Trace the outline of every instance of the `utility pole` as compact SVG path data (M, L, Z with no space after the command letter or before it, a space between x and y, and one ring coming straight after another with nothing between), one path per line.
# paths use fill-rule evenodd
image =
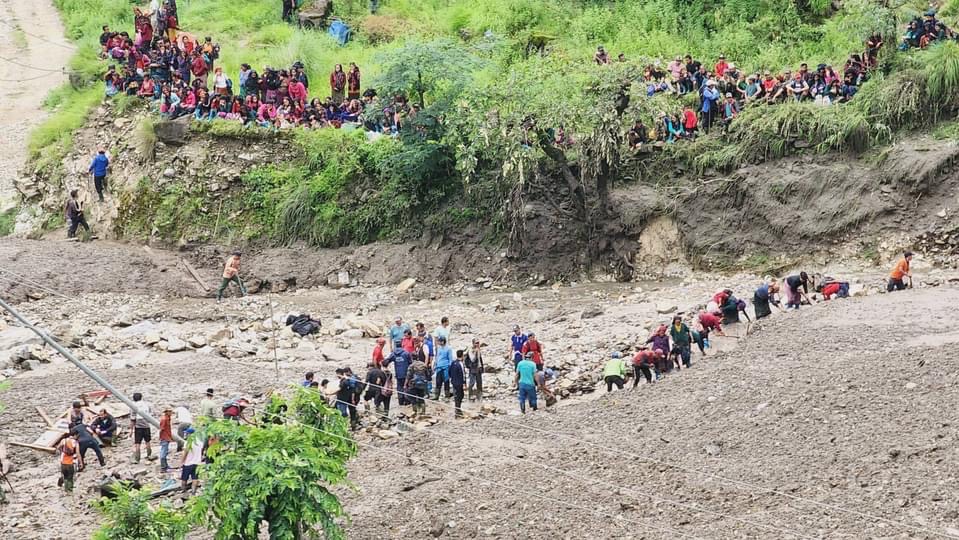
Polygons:
M125 404L140 417L144 418L148 423L159 430L159 423L153 416L139 408L133 401L94 371L80 361L69 351L63 347L54 339L31 323L0 297L0 306L14 317L23 325L35 333L44 341L96 382ZM183 444L187 442L174 432L172 436L178 442Z

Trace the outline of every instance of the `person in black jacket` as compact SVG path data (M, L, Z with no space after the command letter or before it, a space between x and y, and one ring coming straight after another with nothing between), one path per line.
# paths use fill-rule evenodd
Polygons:
M75 437L79 444L79 451L82 463L86 462L85 454L88 449L92 449L96 455L101 466L105 466L105 459L96 438L91 434L88 427L81 422L72 425L71 430L71 435ZM83 465L81 465L80 470L83 470Z
M93 421L92 426L94 432L101 441L104 446L111 446L116 434L116 422L113 416L105 409L101 409L97 418Z
M465 385L466 379L463 362L464 354L463 350L456 351L456 357L449 367L449 381L454 393L455 417L458 418L464 416L461 408L465 392Z

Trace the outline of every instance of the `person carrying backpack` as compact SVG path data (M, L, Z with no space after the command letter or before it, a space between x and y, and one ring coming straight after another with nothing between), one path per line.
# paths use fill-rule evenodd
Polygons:
M424 399L427 394L427 390L430 382L430 372L426 363L418 359L411 364L406 380L406 389L408 402L412 405L414 414L426 414L426 408Z
M73 491L75 474L77 466L82 467L82 459L79 453L79 443L71 434L63 440L58 447L59 458L61 471L61 477L58 483L69 493Z

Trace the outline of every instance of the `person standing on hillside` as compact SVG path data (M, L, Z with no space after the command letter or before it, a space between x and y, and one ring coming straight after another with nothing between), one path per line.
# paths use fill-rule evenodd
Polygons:
M205 393L205 397L200 404L200 416L209 421L215 420L219 415L220 408L217 403L213 398L214 394L214 390L212 388L208 388Z
M172 427L172 415L173 411L172 407L166 406L160 419L159 440L160 472L164 473L168 472L169 468L168 460L170 443L173 442Z
M347 84L346 75L341 64L336 64L330 75L331 98L336 105L340 105L344 101L346 84Z
M890 274L887 286L887 292L892 292L898 290L902 290L906 288L904 278L908 277L911 285L911 281L912 277L910 269L910 264L914 254L910 251L906 251L902 259L897 262Z
M192 427L193 421L193 415L189 409L184 405L180 405L174 409L175 418L175 422L177 426L177 433L181 440L185 438L184 434L187 428ZM176 452L181 452L183 449L183 443L177 440Z
M356 63L351 62L348 74L347 75L347 97L351 100L356 100L360 99L361 79L361 73Z
M407 395L407 376L413 360L410 355L401 349L397 348L384 360L383 367L388 368L391 363L395 364L395 368L396 388L398 392L398 402L401 407L409 403L409 399ZM425 362L422 363L425 367Z
M57 482L69 493L73 492L75 474L78 466L82 467L82 459L79 454L79 443L72 435L68 435L58 446L58 450L61 474L61 479Z
M391 351L400 350L402 349L402 341L406 331L410 329L409 325L404 323L401 316L396 316L395 318L394 325L389 328L389 332Z
M241 260L241 251L234 251L230 258L226 262L223 273L221 283L217 292L217 302L221 301L225 290L231 281L237 284L241 297L248 293L239 277L239 273Z
M485 366L483 361L481 348L482 346L479 339L474 338L472 342L472 349L466 353L465 365L468 372L468 397L470 401L477 400L481 401L483 394L483 381L482 377Z
M452 349L447 345L447 341L445 337L439 337L437 340L438 346L434 368L435 372L435 378L433 399L438 401L441 391L441 387L445 388L445 398L451 397L449 370L454 359Z
M110 161L106 154L105 148L100 146L88 169L93 176L94 183L100 202L104 202L104 198L103 194L106 187L106 178Z
M78 198L78 190L75 189L70 191L70 199L67 201L65 209L66 218L69 225L68 230L68 238L75 238L78 226L82 225L86 232L90 234L90 228L85 219L82 203Z
M386 343L386 339L382 337L376 338L376 344L372 353L372 360L373 364L377 367L381 367L385 359L385 356L383 351Z

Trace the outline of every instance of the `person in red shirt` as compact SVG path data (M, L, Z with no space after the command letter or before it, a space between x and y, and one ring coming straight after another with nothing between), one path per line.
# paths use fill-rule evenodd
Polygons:
M206 62L201 54L196 54L191 64L191 71L199 85L205 89L207 86L207 75L209 70Z
M541 343L536 338L534 333L530 332L528 335L528 339L522 348L521 352L524 359L528 353L532 353L532 360L536 365L538 370L543 370L543 351Z
M693 110L691 106L685 105L683 109L683 126L689 138L695 138L695 134L697 130L698 120L696 113Z
M376 345L373 351L372 356L372 361L377 368L381 368L384 360L385 359L383 351L386 342L385 338L381 337L376 340Z
M172 429L172 407L164 407L163 414L159 420L160 427L159 431L160 449L160 467L161 473L165 473L169 470L168 459L170 442L173 442Z
M825 300L830 300L831 296L836 295L839 291L841 287L841 282L832 282L823 286L821 291Z
M648 349L644 344L637 348L637 353L633 359L634 378L633 389L638 385L640 374L645 377L647 384L652 384L652 373L651 368L655 368L657 360L662 359L662 354L658 351Z
M720 54L718 61L715 65L714 72L717 78L722 78L729 67L729 64L726 62L724 54Z
M404 336L401 341L401 348L405 351L411 354L416 350L416 347L412 333L412 330L407 328L404 332Z
M717 335L724 336L721 326L721 318L714 314L703 311L699 315L699 321L703 328L707 333L710 332L715 331Z

